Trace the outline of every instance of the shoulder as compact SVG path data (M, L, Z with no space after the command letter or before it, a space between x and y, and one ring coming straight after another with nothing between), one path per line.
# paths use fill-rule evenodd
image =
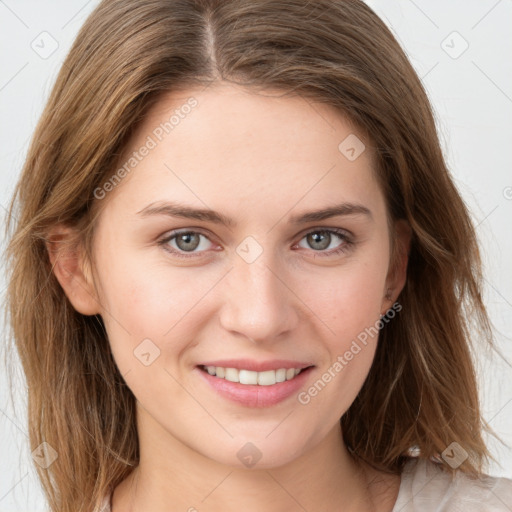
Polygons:
M507 478L494 477L486 475L476 478L472 478L462 472L458 472L453 475L441 469L440 465L427 459L411 458L406 464L403 471L398 497L392 512L501 512L512 512L512 480Z

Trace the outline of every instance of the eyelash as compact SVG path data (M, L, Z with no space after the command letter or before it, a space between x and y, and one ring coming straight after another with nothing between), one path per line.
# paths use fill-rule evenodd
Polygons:
M333 234L339 237L343 243L338 247L327 252L325 251L316 251L312 250L315 254L315 256L326 257L331 257L348 251L354 244L349 235L345 231L332 228L322 228L320 229L313 229L304 234L300 240L313 233L324 233ZM172 254L180 258L195 258L198 253L187 253L179 251L173 248L169 248L167 244L178 236L184 234L196 234L201 235L208 239L207 235L199 231L189 230L183 230L179 231L174 231L164 238L158 241L159 245ZM206 251L200 251L199 253Z

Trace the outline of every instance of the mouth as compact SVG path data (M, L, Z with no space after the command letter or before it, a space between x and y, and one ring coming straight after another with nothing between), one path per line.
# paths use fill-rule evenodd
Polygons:
M227 367L198 365L202 371L207 373L211 376L231 382L247 385L269 386L295 379L300 373L311 367L301 368L280 368L276 370L256 371Z
M261 364L237 361L238 369L231 366L219 366L208 364L196 365L195 370L203 382L220 397L240 406L255 408L261 408L270 407L286 401L297 395L307 383L314 369L314 365L304 365L300 367L290 367L292 363L285 363L277 364L277 362ZM243 368L246 366L259 367L259 371ZM275 369L267 368L271 364ZM285 364L289 368L284 368L281 364ZM226 360L223 364L230 364Z

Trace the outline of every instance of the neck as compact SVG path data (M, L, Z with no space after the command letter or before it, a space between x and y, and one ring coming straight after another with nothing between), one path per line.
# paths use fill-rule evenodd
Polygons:
M379 496L379 507L373 505L374 490L382 491L379 475L365 464L359 463L351 456L343 442L340 423L325 436L321 442L287 464L266 469L246 468L227 466L198 453L167 433L163 436L155 435L156 424L148 425L154 421L149 417L138 414L139 424L140 463L124 482L115 488L112 501L112 512L150 510L154 512L184 511L193 512L213 511L238 512L242 505L245 512L283 512L291 510L322 510L326 512L391 510L397 494L399 478L392 481L394 487L389 494L390 480L386 479L387 500Z

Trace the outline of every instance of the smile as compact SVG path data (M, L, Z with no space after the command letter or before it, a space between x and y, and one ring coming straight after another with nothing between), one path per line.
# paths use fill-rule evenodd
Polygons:
M249 385L269 386L294 379L304 369L296 368L282 368L275 370L269 370L260 372L234 368L228 368L217 366L201 366L201 369L212 376L232 382Z

